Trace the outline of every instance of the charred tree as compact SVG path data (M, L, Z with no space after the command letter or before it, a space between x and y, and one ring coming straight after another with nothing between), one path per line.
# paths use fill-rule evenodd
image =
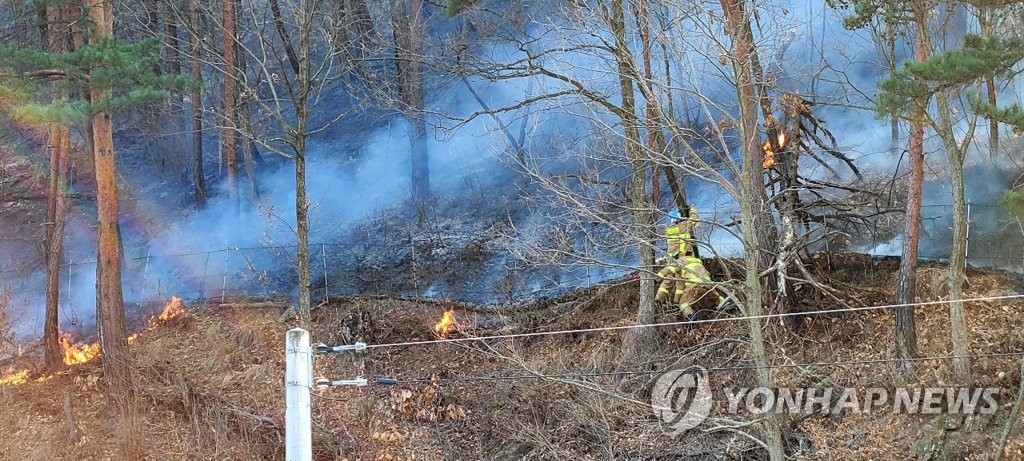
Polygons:
M746 272L743 314L749 317L748 324L759 387L774 388L774 383L768 363L760 317L763 313L762 298L761 268L765 266L765 259L761 254L762 249L769 248L765 233L758 230L767 228L767 210L765 205L762 157L758 132L758 99L753 73L754 41L749 32L749 14L745 0L720 0L726 23L726 31L732 41L731 58L740 113L739 125L740 145L742 159L740 184L741 194L740 203ZM778 416L773 410L764 415L765 440L770 458L774 461L786 459Z

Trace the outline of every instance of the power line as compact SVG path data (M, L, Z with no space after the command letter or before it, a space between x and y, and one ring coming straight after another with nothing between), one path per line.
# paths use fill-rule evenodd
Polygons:
M809 368L830 366L835 367L855 365L866 365L901 362L905 361L918 362L938 360L949 360L965 358L991 358L1024 356L1024 351L969 354L965 355L934 356L903 359L868 359L864 360L799 363L760 366L750 365L705 368L708 372L717 371L740 371L764 369ZM500 375L484 376L471 376L433 379L423 378L404 380L397 380L397 384L415 384L435 382L507 381L512 380L591 378L595 377L660 375L666 370L645 370L643 371L630 371L575 373L555 374L551 375L541 374Z
M964 303L988 301L997 301L1024 298L1023 294L985 297L954 300L943 300L901 304L894 304L875 306L866 306L813 311L793 312L722 318L690 320L647 324L626 325L527 333L521 333L486 336L414 341L368 345L367 348L407 347L448 343L456 343L557 335L569 334L586 333L686 325L690 326L695 325L748 320L781 318L795 316L804 316L890 309L902 307L915 307L948 304L959 301Z

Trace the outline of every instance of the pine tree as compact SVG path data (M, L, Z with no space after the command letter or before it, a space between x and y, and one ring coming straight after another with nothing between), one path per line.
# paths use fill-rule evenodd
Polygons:
M126 108L169 97L169 89L187 87L187 81L181 77L159 74L154 71L159 60L159 42L155 38L135 43L127 43L112 36L113 21L110 1L97 0L88 5L88 19L92 22L87 42L75 38L76 49L66 52L57 52L12 45L0 46L0 66L11 71L0 84L0 92L9 95L12 103L7 109L18 119L48 123L90 123L97 184L98 257L97 270L97 318L105 379L111 391L121 396L130 393L130 373L121 282L121 252L118 222L117 183L112 114ZM35 95L45 95L46 80L59 82L61 91L70 94L88 92L88 99L53 98L49 100L34 100Z
M894 352L905 373L909 374L913 368L912 358L916 355L916 327L913 304L916 296L916 278L920 233L921 207L924 167L924 123L922 117L927 101L918 98L912 100L913 110L904 117L910 121L909 158L909 171L904 229L902 236L902 253L896 288L896 303L902 305L894 310ZM844 20L844 27L851 29L865 28L873 21L878 21L890 36L894 36L894 29L918 25L914 35L915 60L920 61L926 60L930 51L927 42L927 18L931 0L904 2L889 0L829 0L829 5L851 12ZM901 118L899 113L885 112L895 120Z
M953 205L952 244L949 267L950 318L952 338L953 365L956 378L964 384L969 379L968 336L966 324L966 312L962 302L962 288L965 278L967 229L964 178L964 162L977 125L976 121L968 121L965 135L958 139L952 116L950 93L966 91L974 85L980 85L987 77L1006 73L1024 58L1024 38L966 35L962 46L937 53L922 61L908 63L901 69L880 83L876 110L883 114L898 114L904 117L916 117L931 127L941 140L948 159ZM974 109L987 116L994 116L1000 110L974 96L971 100ZM936 114L932 116L922 109L920 101L933 100L936 104ZM919 28L928 23L925 18L919 24Z

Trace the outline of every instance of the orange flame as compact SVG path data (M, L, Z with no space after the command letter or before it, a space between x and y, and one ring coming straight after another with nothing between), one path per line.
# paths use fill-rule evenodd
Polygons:
M453 307L445 311L442 317L434 327L434 332L443 337L448 335L452 330L455 325L455 313Z
M772 148L770 141L766 141L762 147L764 154L764 158L761 166L766 169L774 167L776 163L775 154ZM777 144L780 149L784 148L788 140L788 137L784 130L779 130L777 137Z
M16 372L13 368L9 368L0 378L0 385L16 385L21 384L26 382L28 378L28 370L23 370Z
M165 307L164 311L159 315L159 321L166 321L179 315L183 313L183 309L180 298L173 296L169 302Z
M70 333L65 332L59 340L63 353L63 360L66 365L74 365L88 362L97 356L99 352L99 343L83 344L74 344L73 339Z

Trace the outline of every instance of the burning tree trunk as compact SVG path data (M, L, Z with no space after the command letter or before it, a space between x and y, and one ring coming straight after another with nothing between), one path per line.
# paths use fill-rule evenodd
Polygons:
M200 14L197 0L188 0L189 18L189 23L191 31L191 77L196 84L193 88L191 94L192 130L192 170L195 197L198 208L204 208L206 203L203 164L203 143L202 139L203 113L202 94L201 87L202 77L201 64L202 48L200 34Z
M46 233L46 264L47 268L46 305L43 340L44 344L44 368L51 372L63 367L61 349L59 343L59 321L58 317L59 303L60 267L63 253L64 228L66 220L68 197L67 185L71 144L68 123L54 122L49 125L49 137L48 144L50 164L50 177L47 215L49 226ZM78 12L67 5L47 5L46 9L47 25L47 46L50 52L58 54L70 51L70 26ZM58 104L65 102L69 95L61 82L54 82L53 87L53 103Z
M223 151L226 164L227 182L230 202L237 208L239 206L236 128L236 89L235 54L236 42L234 0L222 0L222 15L224 53L224 93L223 97L225 125L223 129L222 138Z
M102 110L95 113L92 118L93 143L97 186L98 244L97 275L97 324L99 332L104 375L112 395L130 396L130 359L128 352L121 274L121 253L118 217L117 178L111 114ZM108 0L92 0L89 5L89 17L96 26L91 38L93 44L113 35L112 1ZM108 91L94 86L91 90L91 100L95 102L103 99Z
M763 313L760 269L763 265L760 249L766 248L763 233L757 230L766 224L762 156L758 133L757 96L752 72L754 45L753 37L749 35L749 21L746 0L721 0L726 23L726 30L732 41L732 63L740 112L739 128L742 163L740 183L741 194L740 203L746 269L744 315L749 316L748 325L759 387L775 388L768 362L760 317ZM771 410L765 414L765 440L770 458L774 461L780 461L786 458L777 414Z

